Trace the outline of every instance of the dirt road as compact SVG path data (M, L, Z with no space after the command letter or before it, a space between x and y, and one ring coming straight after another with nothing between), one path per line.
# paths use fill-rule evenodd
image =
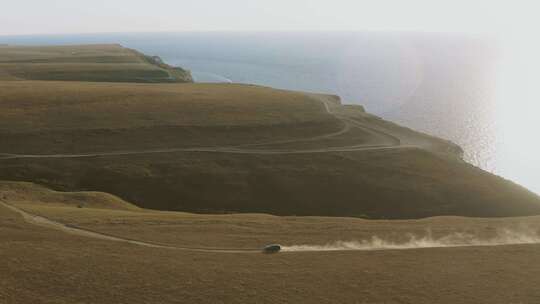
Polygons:
M408 241L401 243L390 242L376 237L372 239L355 242L337 242L333 244L321 245L298 245L282 246L281 252L289 254L303 252L353 251L371 251L404 250L436 248L476 247L497 246L540 244L540 234L517 230L513 231L507 229L488 239L482 239L475 235L461 234L452 234L436 239L428 237L413 237ZM126 243L146 247L195 252L234 254L261 254L263 243L260 248L224 248L196 247L174 246L120 237L64 224L45 217L30 213L0 199L0 205L22 216L26 222L45 228L57 230L62 232L79 236L109 241Z
M83 158L109 156L119 156L186 152L226 153L235 154L255 154L272 155L295 154L306 154L336 152L367 151L409 148L415 148L415 146L409 145L402 145L400 139L394 136L369 127L345 116L336 114L331 108L331 102L326 100L324 96L317 97L323 105L327 113L335 117L343 122L343 128L339 131L307 138L303 138L259 143L252 143L233 146L207 147L178 148L116 151L69 154L12 154L0 153L0 160L15 159L20 159L73 158ZM342 135L349 131L352 128L358 128L378 139L375 143L352 145L336 147L324 147L313 149L263 149L249 148L252 147L274 144L294 143L326 139Z

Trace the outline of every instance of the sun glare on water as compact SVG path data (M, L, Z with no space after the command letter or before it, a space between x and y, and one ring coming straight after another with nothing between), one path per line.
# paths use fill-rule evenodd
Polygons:
M502 54L497 77L495 107L495 120L497 138L495 144L497 163L496 172L521 184L540 194L540 139L539 133L540 97L540 78L538 74L540 70L540 41L531 33L521 33L502 38Z

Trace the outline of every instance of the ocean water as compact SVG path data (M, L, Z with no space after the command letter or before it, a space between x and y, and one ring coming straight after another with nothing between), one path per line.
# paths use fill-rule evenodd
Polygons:
M260 84L279 88L338 94L347 103L364 105L368 111L421 131L452 140L464 148L466 161L521 184L540 194L540 158L538 152L536 115L539 111L540 94L536 92L536 75L530 71L540 69L534 48L519 41L507 43L503 40L476 36L453 34L351 32L327 33L214 33L162 33L0 37L0 43L25 44L118 43L162 58L169 63L190 69L198 82L234 82Z

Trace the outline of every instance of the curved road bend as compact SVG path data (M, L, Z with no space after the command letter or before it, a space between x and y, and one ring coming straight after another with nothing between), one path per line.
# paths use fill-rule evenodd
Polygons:
M262 253L262 249L243 249L221 248L210 248L188 247L180 247L147 242L124 238L119 237L67 225L38 215L32 214L5 202L6 201L0 200L0 205L22 216L26 222L34 225L57 230L74 235L109 241L121 242L135 245L153 248L169 249L195 252L218 253Z
M235 146L209 147L178 148L120 151L70 154L18 154L0 153L0 160L17 159L25 159L84 158L106 156L119 156L185 152L229 153L232 154L257 154L272 155L295 154L306 154L336 152L368 151L407 148L414 148L414 146L407 146L401 145L400 139L394 136L369 127L345 116L334 113L329 106L329 102L322 97L316 96L324 106L327 113L342 121L344 124L342 129L336 132L320 135L313 137L260 143L246 144ZM311 141L326 139L344 134L349 131L353 127L363 129L364 131L382 139L383 144L364 144L336 147L331 147L312 149L283 149L279 150L257 149L246 149L246 147L253 147L262 145L277 144Z
M415 148L415 146L401 144L399 138L375 129L366 126L348 117L336 114L330 109L329 102L321 96L316 96L324 105L327 112L344 122L344 128L337 132L302 139L253 144L248 144L232 147L185 148L135 151L121 151L97 153L34 155L0 153L0 160L26 158L79 158L105 156L113 156L179 152L204 152L250 154L292 154L315 153L382 150L406 148ZM27 212L4 201L0 200L0 205L22 216L26 222L43 227L54 229L75 235L110 241L120 242L147 247L195 252L216 253L261 253L262 249L241 248L243 249L223 248L179 247L123 238L67 225L44 217ZM242 149L241 147L315 140L334 137L346 133L352 127L357 127L379 137L386 137L387 144L371 145L365 144L340 147L300 150L291 149L285 150ZM304 250L286 251L287 252L316 251L326 251L319 249L308 249ZM477 245L452 245L443 247L460 247ZM392 248L382 248L374 250L393 250ZM397 248L394 250L410 249L415 248ZM498 244L491 246L509 245L513 244ZM339 249L335 251L343 251Z

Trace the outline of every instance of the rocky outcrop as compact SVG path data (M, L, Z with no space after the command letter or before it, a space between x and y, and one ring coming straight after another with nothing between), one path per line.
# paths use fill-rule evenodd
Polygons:
M170 82L189 83L195 82L194 81L190 71L179 67L175 67L168 64L159 56L152 56L146 55L135 50L131 50L139 56L145 61L150 64L154 65L168 72L170 76Z

